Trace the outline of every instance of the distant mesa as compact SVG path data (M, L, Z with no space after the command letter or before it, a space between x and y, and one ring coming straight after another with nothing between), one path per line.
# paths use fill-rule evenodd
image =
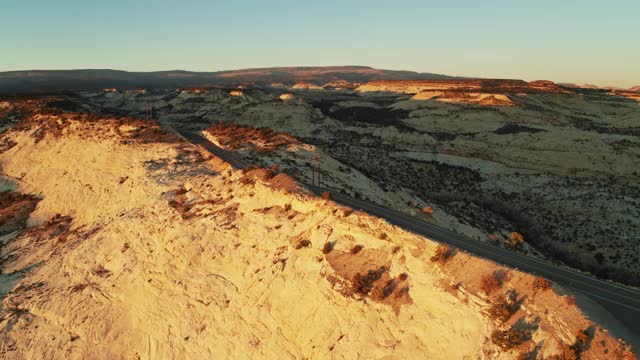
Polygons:
M438 74L407 71L385 70L362 66L330 66L328 67L283 67L235 70L212 72L167 71L145 72L133 72L105 69L63 70L33 70L0 72L0 93L26 93L50 91L70 91L83 90L100 91L106 88L116 88L122 90L140 88L154 89L161 88L192 88L218 86L229 86L243 83L261 86L270 85L283 88L300 82L312 84L310 86L300 85L301 89L318 89L320 84L326 84L332 81L346 81L341 85L336 84L337 89L351 83L364 83L374 80L393 79L397 80L420 79L454 79L455 77Z
M559 85L566 88L587 89L601 89L597 86L592 84L585 84L581 85L574 83L558 83L558 85Z
M430 91L422 91L409 98L412 100L429 100L433 99L441 102L458 103L466 103L482 105L509 106L514 105L513 101L505 94L485 93L479 92L453 91Z
M454 80L405 80L397 81L393 80L373 81L360 85L355 91L362 92L387 92L414 95L413 100L421 100L430 99L437 96L440 101L446 98L463 100L470 97L476 97L470 102L497 103L511 102L504 94L544 92L564 92L566 89L550 81L539 80L528 83L522 80L500 79L456 79ZM446 96L441 95L446 92Z
M294 90L348 90L415 94L428 89L439 91L451 88L493 89L503 93L507 88L510 93L532 91L566 91L570 88L597 89L605 89L590 84L580 85L569 83L554 84L548 81L534 81L530 83L521 80L489 79L449 76L440 74L409 71L377 69L365 66L329 66L325 67L281 67L234 70L211 72L167 71L143 72L133 72L105 69L63 70L36 70L0 72L0 93L20 94L40 92L71 91L85 90L94 91L115 92L139 88L154 89L166 88L181 89L190 89L218 87L223 88L235 87L239 84L246 84L248 88L268 86L274 88L289 89L292 84ZM640 92L640 86L635 86L629 89L611 89L617 91Z
M570 83L563 83L558 85L560 85L564 87L581 89L600 90L607 90L612 92L621 91L640 91L640 86L637 86L629 88L624 88L616 86L599 86L592 84L582 84L582 85Z
M528 86L532 89L548 91L562 91L562 87L557 84L551 81L545 80L535 80L537 81L532 81L528 83Z

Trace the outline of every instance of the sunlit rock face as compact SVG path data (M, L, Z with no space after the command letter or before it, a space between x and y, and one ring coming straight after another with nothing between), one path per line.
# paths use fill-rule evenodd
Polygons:
M335 80L328 82L322 87L326 89L342 90L349 89L353 89L358 88L359 84L350 82L345 80Z
M291 88L296 89L316 90L320 90L324 88L309 82L303 81L302 81L297 83Z
M290 93L286 93L279 96L279 99L285 101L294 100L295 98L296 97L292 94Z
M243 91L241 90L234 90L229 92L229 95L234 96L243 96Z

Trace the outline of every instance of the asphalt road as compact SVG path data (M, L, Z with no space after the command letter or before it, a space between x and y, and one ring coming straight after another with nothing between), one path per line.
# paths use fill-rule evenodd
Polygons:
M627 328L619 335L632 344L637 352L640 342L640 291L621 285L603 280L538 259L524 255L461 235L446 229L425 222L398 212L360 199L356 199L334 191L317 186L306 184L304 185L317 195L327 191L331 192L332 200L343 205L358 209L383 219L406 230L439 242L446 243L475 255L488 259L507 266L540 276L563 285L573 290L584 294L598 303ZM250 165L235 154L223 150L198 134L177 129L179 133L190 141L203 147L215 155L221 158L235 168L242 169Z

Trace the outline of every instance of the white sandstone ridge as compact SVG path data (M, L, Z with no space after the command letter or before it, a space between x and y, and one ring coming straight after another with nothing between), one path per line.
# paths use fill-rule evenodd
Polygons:
M90 120L77 115L32 117L2 135L14 145L0 153L0 164L6 177L18 180L16 192L34 192L42 198L29 218L30 229L3 236L0 254L2 275L24 271L3 301L0 316L0 352L4 358L314 358L348 358L511 359L522 354L577 354L586 359L634 355L604 330L582 332L594 326L566 296L560 296L541 279L459 252L444 251L433 241L408 233L379 219L310 195L285 175L264 169L238 171L196 146L163 132L154 123L124 119Z
M421 92L438 91L479 92L496 93L500 94L509 93L538 92L558 92L563 91L561 87L550 81L538 81L526 82L522 80L477 79L462 79L458 80L389 80L373 81L363 84L356 88L356 91L364 93L369 92L389 92L405 94L417 94Z
M285 101L294 100L295 98L295 96L291 93L284 93L279 96L279 99Z
M426 90L428 91L422 91L411 97L410 100L429 100L434 99L441 102L462 103L466 103L482 105L499 105L508 106L516 104L506 95L502 94L483 93L475 92L443 92Z
M327 82L324 86L323 84L323 88L327 89L342 90L349 90L354 89L360 85L358 84L352 83L348 81L340 79L338 80L334 80Z
M301 81L292 86L292 89L296 89L313 90L320 90L324 89L322 87L312 83L305 81Z

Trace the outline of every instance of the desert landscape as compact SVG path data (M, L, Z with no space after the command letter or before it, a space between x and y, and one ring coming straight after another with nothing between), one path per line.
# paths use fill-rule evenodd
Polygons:
M31 1L0 3L2 54L0 65L0 360L331 359L358 360L635 360L640 352L640 66L637 25L640 3L628 0L501 2L406 0L329 1L259 0L231 1Z
M515 230L524 236L523 251L555 260L601 277L636 286L640 277L640 181L640 124L640 106L634 91L573 88L546 82L487 80L374 81L362 84L346 84L338 90L329 84L316 85L321 89L296 88L297 83L244 87L240 91L227 88L80 93L73 96L78 105L110 114L144 116L145 107L151 108L160 123L173 127L203 130L209 139L261 166L278 165L280 169L303 181L311 182L311 156L314 151L320 156L319 185L408 213L483 241L502 242ZM420 211L425 205L436 210L427 216Z
M635 358L629 346L586 317L571 293L552 282L468 254L408 232L379 219L312 194L294 178L273 166L239 170L153 121L59 110L71 103L55 98L2 102L20 121L3 133L0 160L3 175L2 210L2 303L0 355L4 358L205 358L223 355L230 358L348 358L365 357L410 358L419 352L428 358L525 358L566 359ZM311 147L290 136L251 128L234 128L233 134L245 134L232 146L224 138L226 126L214 126L206 133L222 146L233 147L261 162L275 159L274 150L290 157ZM376 201L376 192L362 192ZM366 176L354 169L354 176Z

